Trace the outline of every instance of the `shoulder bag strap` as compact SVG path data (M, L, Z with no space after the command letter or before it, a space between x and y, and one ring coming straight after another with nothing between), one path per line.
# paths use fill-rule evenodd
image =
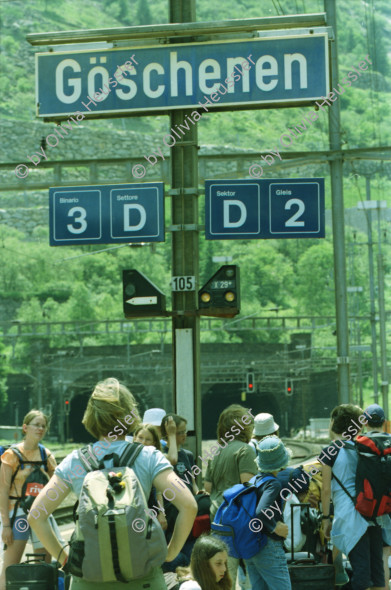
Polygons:
M334 478L343 490L349 497L352 501L355 506L355 501L354 499L347 489L342 483L339 479L335 474L332 474L332 478Z
M48 456L45 447L40 442L39 444L39 448L41 456L41 461L42 459L43 466L46 472L48 472Z
M99 463L97 459L93 453L93 444L88 444L88 445L78 450L78 457L84 468L88 472L94 471L99 469Z
M133 465L136 459L141 452L144 446L140 443L128 443L125 449L121 455L119 459L119 465L122 465L130 467Z

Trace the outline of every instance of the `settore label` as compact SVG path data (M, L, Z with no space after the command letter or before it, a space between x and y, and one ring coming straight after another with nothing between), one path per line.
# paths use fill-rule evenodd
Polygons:
M64 116L80 111L90 117L121 112L133 113L183 108L198 108L208 99L212 99L208 109L220 109L235 105L269 105L278 103L295 104L311 104L329 91L327 35L323 34L308 35L237 41L181 44L147 47L137 47L137 59L126 77L117 82L114 77L119 65L129 58L131 48L57 53L37 53L37 95L38 113L39 117ZM83 106L87 96L94 100L93 108L87 109ZM105 85L111 89L110 93L94 98ZM214 96L220 87L226 92L213 104Z
M144 242L164 241L164 185L160 182L155 183L103 185L76 187L58 187L49 189L49 213L50 245L55 246L82 244Z

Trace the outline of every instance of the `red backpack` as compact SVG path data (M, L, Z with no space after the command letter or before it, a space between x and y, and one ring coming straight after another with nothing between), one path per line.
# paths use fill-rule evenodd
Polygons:
M356 491L356 495L355 500L334 474L332 475L353 501L358 512L367 519L372 520L379 516L391 513L391 436L386 433L380 432L373 432L366 435L358 435L355 440L355 445L358 456L358 460L355 483Z

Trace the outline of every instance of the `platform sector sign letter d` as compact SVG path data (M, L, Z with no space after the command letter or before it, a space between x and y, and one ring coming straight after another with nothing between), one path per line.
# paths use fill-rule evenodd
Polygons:
M143 228L146 222L147 217L146 216L146 210L142 205L133 203L134 204L124 204L124 231L137 231ZM138 217L139 215L139 222L135 225L131 225L130 222L131 214L131 210L135 210L139 213L135 216Z
M223 204L223 224L225 228L234 228L241 227L245 222L247 218L247 210L245 205L242 201L235 199L226 199ZM231 209L239 207L240 212L240 218L235 221L230 221L230 207Z

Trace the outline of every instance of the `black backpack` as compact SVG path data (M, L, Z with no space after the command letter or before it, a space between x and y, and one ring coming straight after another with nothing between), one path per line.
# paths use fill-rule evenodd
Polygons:
M19 469L23 470L26 465L31 465L34 467L30 474L27 477L22 487L21 494L20 496L9 496L10 499L16 500L11 520L11 528L13 525L19 505L27 515L36 497L47 483L49 481L46 448L41 444L39 444L39 448L41 456L41 461L32 461L26 459L16 445L11 445L9 448L15 453L19 460L19 464L12 476L10 487L11 489ZM43 466L45 472L41 470Z
M364 435L356 436L355 445L358 456L358 460L355 483L356 491L356 495L354 499L347 490L333 473L333 476L345 492L347 493L354 503L357 511L368 520L373 520L378 516L391 513L391 437L381 432L374 432Z

